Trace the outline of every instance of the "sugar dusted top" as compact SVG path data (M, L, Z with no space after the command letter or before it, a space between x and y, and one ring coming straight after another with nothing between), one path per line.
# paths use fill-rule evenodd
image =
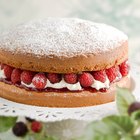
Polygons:
M94 54L99 53L105 51L109 51L119 46L124 42L127 40L127 36L122 32L115 28L107 25L106 24L96 23L79 19L71 18L47 18L45 19L36 21L32 21L27 23L18 25L15 27L5 32L0 35L0 49L4 49L15 53L32 53L38 56L38 57L43 56L56 56L61 57L59 56L71 57L79 55L90 54Z

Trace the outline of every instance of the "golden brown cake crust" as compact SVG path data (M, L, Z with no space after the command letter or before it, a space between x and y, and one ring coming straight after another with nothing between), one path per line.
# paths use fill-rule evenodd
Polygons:
M91 106L95 105L102 104L114 101L115 97L116 89L116 85L118 85L120 87L131 88L131 81L129 77L123 77L120 82L113 83L107 91L108 92L100 92L92 93L88 91L84 91L75 93L70 92L66 93L50 92L43 92L39 93L35 91L28 91L24 89L19 88L13 85L9 85L2 82L0 82L0 97L2 97L6 99L20 103L26 104L39 106L56 107L74 107Z
M0 62L7 64L16 68L24 69L26 70L42 72L57 73L75 73L83 71L95 71L104 69L109 68L115 65L118 65L125 61L128 57L128 42L125 42L120 46L112 51L104 52L106 53L102 52L101 53L96 55L92 54L76 56L71 58L67 57L59 57L53 56L52 58L48 57L42 57L38 58L36 55L32 54L23 54L21 53L15 54L8 51L2 50L0 50Z
M41 72L56 73L75 73L83 71L94 71L109 68L115 65L118 65L125 61L128 57L128 44L127 37L124 33L113 27L106 25L107 24L96 23L79 19L64 18L49 18L39 21L31 22L24 24L19 25L4 33L0 37L0 62L18 68L28 70Z

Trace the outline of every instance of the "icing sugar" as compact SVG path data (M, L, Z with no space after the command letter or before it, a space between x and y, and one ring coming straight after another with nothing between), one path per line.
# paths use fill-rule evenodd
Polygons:
M127 36L122 32L115 28L101 23L96 23L88 21L75 18L48 18L41 20L31 21L27 23L18 25L17 26L13 28L8 30L0 35L0 49L5 49L12 52L17 53L33 53L39 57L44 55L52 57L50 56L54 55L59 57L61 56L72 57L77 55L92 54L99 53L103 51L108 51L117 47L127 40Z

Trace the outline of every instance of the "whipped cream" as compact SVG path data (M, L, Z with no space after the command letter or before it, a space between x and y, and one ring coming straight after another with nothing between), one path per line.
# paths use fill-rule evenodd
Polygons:
M99 90L103 88L109 88L110 86L110 82L108 78L109 77L106 77L106 81L104 83L100 81L94 79L94 82L91 86L91 87L97 89L95 90Z
M0 79L5 79L6 77L4 73L4 70L1 70L1 65L0 67Z
M48 79L47 82L47 83L45 87L46 89L47 87L56 89L67 88L72 91L75 90L82 90L82 88L79 82L78 82L74 84L69 84L64 81L64 79L63 79L58 83L53 83L55 84L51 83ZM32 83L28 85L26 84L22 81L21 84L29 88L35 88L35 87Z
M69 84L64 81L64 79L63 79L58 83L56 83L52 84L48 79L47 82L45 89L46 88L48 87L57 89L66 88L72 91L75 90L82 90L82 88L79 82L78 82L74 84Z

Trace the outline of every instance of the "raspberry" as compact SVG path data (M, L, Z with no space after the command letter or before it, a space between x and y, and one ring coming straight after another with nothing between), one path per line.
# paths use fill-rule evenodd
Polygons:
M41 123L37 121L33 121L31 125L31 127L32 131L37 133L41 131L42 127L42 124Z
M22 122L17 122L12 129L13 133L17 136L24 136L28 131L27 126Z
M67 83L72 84L73 84L77 83L78 79L77 74L71 73L69 74L64 74L64 79Z
M38 89L44 89L46 85L47 81L47 79L44 73L40 73L36 74L32 80L34 86Z
M61 79L62 79L60 74L50 73L49 74L48 72L47 77L51 83L57 83L61 81Z
M112 68L106 69L106 73L108 77L108 79L111 81L109 82L113 82L115 79L117 75L116 68L114 67L110 67Z
M106 80L106 74L104 70L100 70L102 71L97 71L92 73L93 76L95 80L96 80L100 81L104 83Z
M17 83L21 82L20 77L20 76L22 72L20 69L14 69L11 75L11 79L12 83L16 84Z
M23 71L21 74L21 81L22 81L26 84L31 84L32 80L34 76L34 72L28 71Z
M93 76L89 73L83 72L85 73L83 73L79 76L79 80L80 84L84 87L88 87L92 85L94 81Z
M3 69L4 67L4 73L7 79L11 79L11 75L13 70L13 67L6 65L4 65Z
M135 111L140 110L140 102L135 102L131 104L128 109L128 113L130 116L132 112L133 113Z
M128 75L129 71L129 66L126 60L125 62L123 62L120 66L120 73L123 75L121 76L125 76Z

